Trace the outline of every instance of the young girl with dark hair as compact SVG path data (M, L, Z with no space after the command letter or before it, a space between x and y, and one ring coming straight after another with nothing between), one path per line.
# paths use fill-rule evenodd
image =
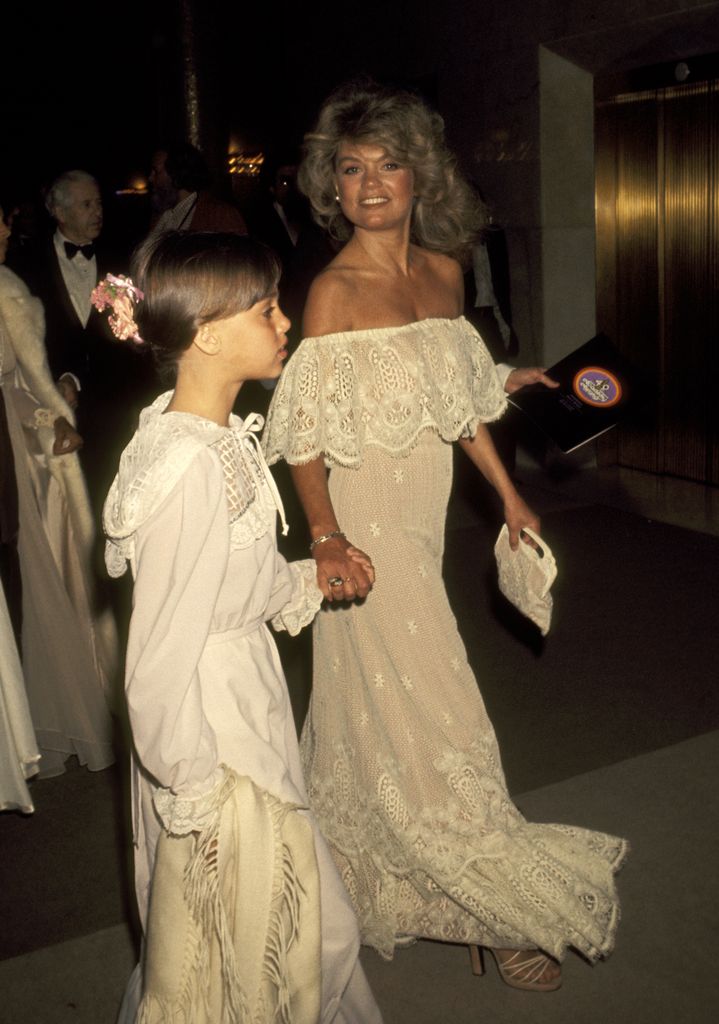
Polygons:
M136 893L144 934L143 958L130 981L120 1021L263 1022L379 1022L381 1018L358 962L358 931L349 901L307 805L290 703L275 646L265 622L294 634L312 620L322 601L312 560L289 564L276 552L275 521L282 504L255 439L262 420L254 414L242 421L230 412L243 381L279 377L286 352L287 320L277 304L278 265L272 253L240 235L173 233L148 242L136 257L134 279L110 278L99 288L97 304L113 306L112 325L117 334L151 348L165 374L175 373L175 387L142 413L138 430L123 456L104 510L108 571L119 576L129 562L135 579L126 668L126 692L132 736L132 795Z

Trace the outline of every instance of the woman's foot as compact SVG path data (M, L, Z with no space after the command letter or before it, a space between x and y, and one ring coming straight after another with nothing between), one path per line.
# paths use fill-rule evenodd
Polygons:
M550 957L536 950L522 950L490 949L502 979L509 987L530 991L555 991L562 985L561 966ZM474 974L482 974L484 969L481 949L477 946L470 946L470 952Z

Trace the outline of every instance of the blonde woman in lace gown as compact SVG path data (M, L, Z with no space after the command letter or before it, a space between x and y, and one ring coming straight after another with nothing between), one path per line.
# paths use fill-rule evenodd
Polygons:
M313 695L300 746L311 800L359 916L363 940L389 960L396 946L421 936L491 948L506 983L535 990L551 990L560 984L559 962L571 946L592 962L612 950L619 914L613 876L625 857L625 841L571 826L526 823L507 794L497 743L446 597L441 572L446 507L452 476L452 443L457 441L501 498L513 547L525 525L538 529L537 519L515 490L483 425L504 413L505 398L485 345L463 316L462 269L451 256L471 239L478 215L444 145L442 121L414 97L370 86L342 89L327 102L307 143L299 180L319 221L350 240L310 290L304 325L305 339L289 362L275 393L263 442L269 462L287 459L308 519L320 581L330 605L316 618ZM346 556L349 541L370 555L376 571L376 585ZM481 951L474 950L475 970L481 971Z
M243 381L278 377L286 351L287 320L277 305L278 263L268 250L247 238L229 234L171 233L147 242L136 258L136 278L145 295L135 314L140 334L162 368L176 374L175 387L142 413L138 431L124 453L104 509L108 570L115 576L132 567L134 596L126 665L126 693L133 744L132 792L136 895L145 938L142 961L128 987L120 1019L123 1024L250 1022L257 1024L381 1024L381 1018L358 961L359 935L351 904L307 804L292 711L277 651L265 622L294 633L311 621L322 601L312 560L288 564L276 551L275 524L282 507L256 438L262 419L252 414L244 422L230 412Z
M41 755L40 772L44 777L63 773L68 756L74 755L91 770L101 770L114 762L111 718L108 699L117 656L115 624L108 611L97 610L91 567L94 528L86 489L76 450L82 440L74 429L74 413L52 379L44 350L44 317L41 302L31 296L25 284L5 266L0 266L0 376L16 473L20 524L18 546L23 595L22 659L29 706ZM8 231L3 222L2 233L6 239Z

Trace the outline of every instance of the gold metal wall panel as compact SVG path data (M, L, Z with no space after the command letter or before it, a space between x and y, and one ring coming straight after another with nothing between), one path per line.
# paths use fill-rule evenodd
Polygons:
M664 470L672 474L704 479L707 458L708 416L706 383L710 341L709 286L710 231L709 204L709 103L708 86L662 100L664 116L664 142L662 154L664 162L663 222L664 226L664 365L666 386L664 390Z
M640 421L618 431L614 446L617 461L622 465L719 484L719 403L714 400L712 383L719 373L719 326L717 318L719 191L719 84L710 82L615 97L598 105L596 115L596 210L599 325L648 376L655 399L644 411Z

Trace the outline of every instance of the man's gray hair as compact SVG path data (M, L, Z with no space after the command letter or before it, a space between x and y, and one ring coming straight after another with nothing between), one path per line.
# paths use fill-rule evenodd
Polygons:
M90 174L84 170L77 169L67 171L57 177L51 184L48 189L45 200L46 209L55 218L57 209L66 207L68 203L68 192L69 186L75 183L85 183L89 182L98 185L96 179Z

